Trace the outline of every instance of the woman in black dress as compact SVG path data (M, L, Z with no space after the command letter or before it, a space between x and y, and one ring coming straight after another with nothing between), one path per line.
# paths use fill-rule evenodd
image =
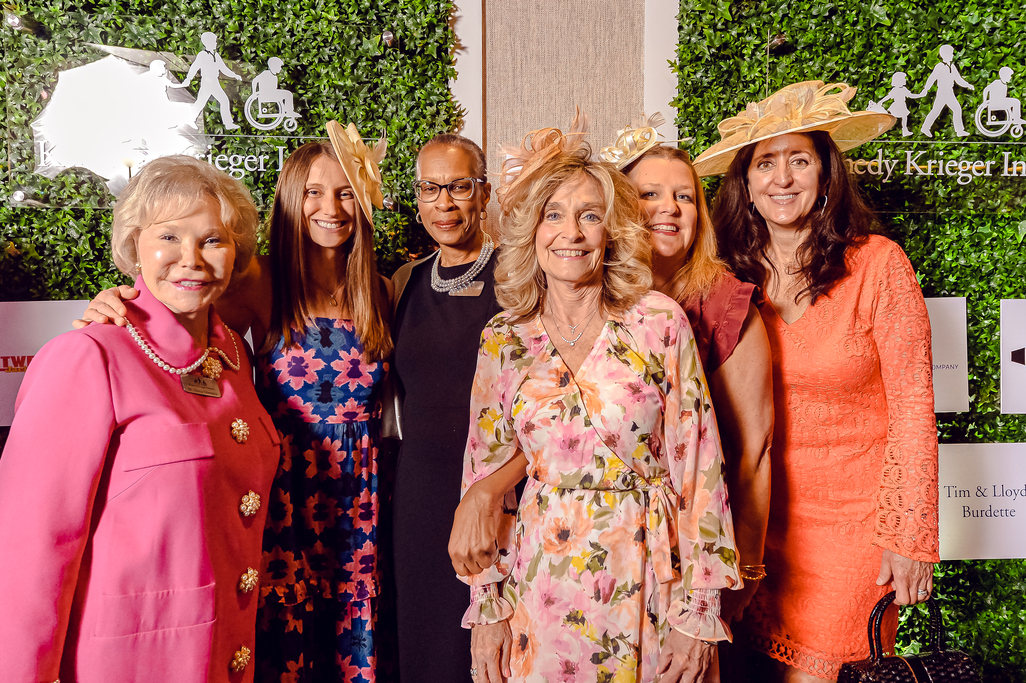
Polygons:
M440 250L425 258L402 266L394 276L396 308L394 328L398 426L402 441L397 463L393 503L393 542L398 622L400 676L402 683L470 681L470 632L460 626L470 589L457 579L447 550L455 511L459 505L463 460L470 423L470 398L481 332L488 321L500 311L493 289L493 241L481 228L491 191L485 175L486 164L483 152L475 143L455 134L437 135L422 148L417 163L418 220L438 244Z

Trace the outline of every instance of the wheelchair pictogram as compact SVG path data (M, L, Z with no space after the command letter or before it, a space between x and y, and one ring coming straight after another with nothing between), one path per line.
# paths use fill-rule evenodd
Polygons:
M273 57L268 60L268 68L251 81L253 92L244 104L244 114L251 125L259 130L269 131L282 124L287 132L296 131L299 114L295 112L293 104L293 95L290 91L278 88L277 74L282 70L283 62L280 58Z
M983 92L983 101L976 111L975 116L975 124L980 133L988 137L997 137L1009 131L1014 138L1022 137L1024 122L1021 117L1021 104L1019 100L1008 96L1008 84L1013 74L1011 67L1004 66L999 71L999 79L990 84Z

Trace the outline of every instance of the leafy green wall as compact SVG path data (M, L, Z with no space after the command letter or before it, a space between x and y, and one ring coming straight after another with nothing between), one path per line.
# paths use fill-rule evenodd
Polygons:
M0 195L4 200L0 205L0 300L88 298L98 290L125 280L108 258L111 197L99 177L65 172L52 182L32 175L32 140L25 133L52 93L58 72L106 56L85 44L89 42L193 56L200 50L200 33L209 30L220 36L219 51L225 60L241 63L244 85L222 80L233 101L233 112L244 133L251 133L241 112L241 104L250 93L248 80L265 68L269 56L279 56L285 63L278 86L293 91L300 116L297 136L323 137L325 120L353 121L367 138L387 134L390 152L382 166L385 194L411 206L414 200L410 183L417 148L434 134L452 129L460 116L447 88L454 71L450 52L454 39L449 23L452 4L445 0L300 0L273 2L218 0L166 3L153 0L90 2L71 0L28 0L6 8L35 19L36 31L15 31L5 22L1 28L3 106L0 112ZM389 274L411 253L427 248L423 229L412 230L408 214L378 211L375 221L382 270ZM38 188L48 205L73 208L13 208L8 200L13 189L21 187ZM271 173L245 177L259 206L269 207L277 175ZM252 140L223 138L215 146L221 153L245 152ZM222 132L217 107L210 104L205 113L208 132ZM396 35L397 45L389 48L380 38L386 29ZM293 150L302 140L278 141Z
M195 55L202 30L218 33L225 58L262 68L269 55L285 60L280 86L294 91L301 115L297 135L322 136L324 120L354 121L367 137L385 128L391 149L383 167L385 194L412 206L410 183L416 149L434 133L452 128L459 116L446 87L452 73L450 3L438 0L291 0L287 2L192 1L169 4L152 0L101 2L33 0L19 3L16 12L31 14L44 30L35 34L0 28L2 50L0 128L0 223L0 300L83 298L124 279L108 260L110 205L100 180L57 180L51 193L76 209L12 208L6 200L14 184L30 181L17 174L31 148L11 135L11 125L20 130L42 110L41 89L52 86L58 70L98 58L85 41ZM912 90L924 82L943 42L956 46L956 60L963 75L980 90L1001 63L1017 68L1024 53L1020 40L1026 27L1017 2L874 0L866 2L811 0L682 0L679 53L678 127L696 138L693 149L702 150L717 139L716 122L788 82L810 78L847 81L861 90L855 104L865 106L865 94L879 101L894 70L906 71ZM914 263L927 296L968 297L971 413L941 416L940 429L944 442L1026 441L1026 419L999 414L998 300L1026 297L1026 269L1022 265L1022 184L998 180L965 186L906 179L887 186L865 184L868 195ZM937 569L937 586L954 642L985 664L985 681L1026 681L1026 563L1018 561L945 562ZM379 212L375 218L382 269L388 273L409 255L427 248L423 235L403 214ZM262 206L272 197L274 177L246 178ZM906 624L904 642L914 648L922 642L922 621L913 619ZM858 154L866 159L898 137L893 133ZM938 144L936 154L957 159L964 147ZM385 29L395 32L399 46L388 49L379 38ZM780 34L788 41L767 55L767 39ZM206 113L210 130L220 127L215 108ZM231 140L218 148L230 154Z
M1026 21L1016 0L937 0L929 3L906 0L682 0L677 69L679 84L677 125L684 134L696 137L691 149L701 151L720 139L715 124L786 84L803 80L849 83L860 90L852 104L861 110L887 93L893 71L906 72L910 91L919 92L938 60L938 47L952 44L958 69L976 91L958 89L970 142L982 142L971 121L985 86L996 78L999 66L1008 65L1019 73L1025 53ZM1026 298L1026 261L1022 241L1026 226L1023 203L1026 180L996 177L960 185L951 178L897 177L887 184L861 176L863 189L883 221L885 230L904 247L915 267L926 296L964 296L968 299L970 412L938 415L942 442L1026 442L1026 417L1000 414L999 301L1003 298ZM984 666L984 681L1026 681L1026 561L945 562L938 566L935 582L953 644L968 651ZM932 92L926 99L912 101L909 123L919 150L930 149L929 158L1001 160L1001 153L1024 148L957 143L947 113L934 125L935 140L927 145L917 129L933 100ZM885 157L905 157L900 130L892 130L878 143L859 148L852 156L869 159L882 150ZM907 619L899 639L914 650L924 643L922 615ZM1026 99L1025 71L1012 77L1009 94Z

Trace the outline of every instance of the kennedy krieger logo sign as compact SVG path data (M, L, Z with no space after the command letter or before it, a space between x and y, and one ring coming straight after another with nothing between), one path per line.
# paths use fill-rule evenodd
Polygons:
M241 81L245 65L225 61L219 50L218 36L208 31L201 35L201 50L191 57L107 45L89 44L109 56L61 72L43 110L31 124L36 158L35 173L51 178L69 168L84 168L101 177L116 197L134 174L151 159L180 153L202 158L239 179L252 172L280 171L287 147L258 144L244 154L219 154L213 150L213 137L238 137L245 130L237 119L242 118L257 135L279 129L295 132L300 114L296 111L293 93L280 87L279 77L286 65L282 59L271 56L265 68L250 81L251 93L244 101L233 101L221 83L226 80ZM223 132L205 131L203 114L209 106L218 111ZM180 82L174 74L185 73Z

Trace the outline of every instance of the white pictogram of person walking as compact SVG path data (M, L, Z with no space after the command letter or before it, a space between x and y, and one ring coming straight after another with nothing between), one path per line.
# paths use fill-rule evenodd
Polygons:
M902 135L907 136L913 135L913 131L908 128L908 116L910 112L906 99L918 99L925 95L912 93L907 87L907 75L903 72L895 72L892 76L891 81L892 87L880 102L870 102L867 107L868 110L880 113L889 113L901 121ZM894 100L889 109L882 106L889 100Z
M973 91L973 86L963 79L953 61L954 51L953 47L949 45L944 45L939 48L940 62L936 65L919 96L925 96L932 86L936 85L937 90L933 105L921 128L922 133L928 137L932 137L931 128L946 106L952 113L953 123L957 136L964 137L970 134L965 129L962 117L962 109L954 91L955 84Z
M1021 119L1021 101L1008 95L1008 85L1014 73L1010 67L1004 66L999 69L999 78L988 85L983 92L983 100L976 112L975 120L976 126L980 133L989 137L996 137L1004 133L1010 128L1013 137L1021 137L1025 122Z
M252 94L247 100L244 107L244 113L250 124L261 130L272 130L284 120L285 129L291 131L296 129L296 120L299 116L294 109L294 100L292 91L280 89L277 75L281 72L284 62L279 57L270 57L268 61L268 68L256 76L252 82ZM265 105L273 105L273 109L267 109Z
M198 116L212 97L219 103L222 122L226 130L234 130L240 127L232 118L229 99L219 81L222 75L241 81L242 77L230 70L216 50L217 46L217 36L209 31L200 35L204 50L197 54L182 84L168 86L178 88L187 88L198 71L200 76L200 86L193 112Z

